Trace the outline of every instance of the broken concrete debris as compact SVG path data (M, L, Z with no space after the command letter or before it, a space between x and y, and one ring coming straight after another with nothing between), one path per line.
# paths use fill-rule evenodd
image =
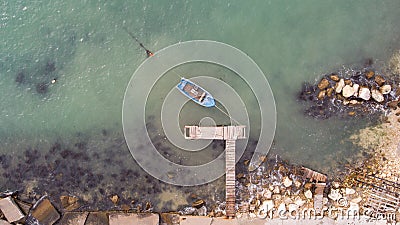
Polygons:
M67 211L72 211L80 207L79 199L77 197L71 196L60 196L61 205L64 210Z
M85 222L88 216L89 212L65 212L62 218L58 223L58 224L63 225L85 225Z
M60 219L60 215L59 213L47 197L48 196L43 196L43 197L39 199L37 203L33 206L30 212L27 217L26 222L27 224L31 224L50 225L54 224L56 221Z
M22 220L24 217L24 215L20 209L11 196L10 196L0 200L0 209L3 213L8 222L12 223L15 222Z

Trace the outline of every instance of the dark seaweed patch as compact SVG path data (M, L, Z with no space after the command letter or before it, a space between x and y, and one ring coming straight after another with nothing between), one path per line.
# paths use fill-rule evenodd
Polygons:
M18 72L16 76L15 81L16 83L21 84L25 83L25 73L23 72Z
M36 86L36 89L37 93L42 94L44 94L48 92L48 83L44 82L40 82L42 83L38 83Z
M45 68L45 73L48 74L55 71L56 69L56 63L53 61L47 61Z

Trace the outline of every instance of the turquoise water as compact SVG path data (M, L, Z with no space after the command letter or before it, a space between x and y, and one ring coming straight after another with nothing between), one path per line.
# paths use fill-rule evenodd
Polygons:
M361 66L365 58L373 58L377 65L382 65L399 46L400 28L397 24L400 18L400 2L396 0L389 1L350 1L346 0L324 1L311 0L301 1L157 1L77 1L44 0L40 1L2 1L0 12L0 153L17 155L29 148L36 148L44 152L56 141L72 146L77 142L84 140L87 144L83 151L102 152L111 148L126 155L124 165L135 164L123 142L121 118L123 96L128 82L135 70L146 57L143 51L124 31L122 27L127 27L151 50L156 51L177 42L198 39L207 39L223 42L239 48L253 58L265 74L273 90L276 101L278 116L275 143L270 153L281 155L288 160L310 166L317 170L330 171L337 167L338 162L354 153L345 138L358 126L363 126L363 120L338 121L333 119L320 121L304 117L302 105L296 101L296 93L300 90L302 81L316 81L321 74L337 70L345 66ZM87 164L87 168L94 168L100 173L98 162L94 160ZM37 88L41 83L45 88L44 93L38 93ZM7 188L7 180L3 178L1 187ZM109 170L118 171L111 164ZM55 77L58 82L50 84Z

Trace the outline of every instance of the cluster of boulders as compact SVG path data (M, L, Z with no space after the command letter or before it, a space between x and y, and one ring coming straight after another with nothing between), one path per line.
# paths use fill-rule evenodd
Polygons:
M399 100L400 92L399 81L394 78L389 78L370 68L361 70L350 70L342 71L325 75L321 78L317 84L313 85L305 83L299 95L299 99L306 101L310 101L314 103L306 110L306 114L319 118L326 118L339 111L344 112L352 117L358 112L369 113L390 108L395 108L399 106Z
M322 217L327 216L334 219L340 218L340 216L347 216L354 212L361 213L363 209L361 204L362 200L361 194L346 183L342 183L336 181L324 183L309 178L306 173L300 171L307 171L312 174L317 174L326 179L325 175L300 166L288 164L282 161L277 161L274 166L266 165L261 166L256 170L243 175L239 174L237 181L238 192L237 201L241 203L238 207L237 217L248 217L252 218L259 217L265 218L296 219Z

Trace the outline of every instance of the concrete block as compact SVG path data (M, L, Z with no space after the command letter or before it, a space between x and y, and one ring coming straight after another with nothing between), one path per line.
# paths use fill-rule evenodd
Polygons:
M241 219L240 221L237 219L229 219L223 218L217 217L219 218L213 218L212 221L212 225L237 225L241 224L238 222L242 221L243 222ZM245 224L247 225L245 222L243 225ZM250 224L251 224L251 223L247 223ZM250 222L250 220L248 221Z
M244 218L242 219L238 219L238 224L241 225L282 225L282 220L278 219L272 219L274 220L269 219L255 218Z
M36 224L34 223L38 223L42 225L51 225L55 223L56 221L60 219L60 215L56 209L52 204L48 198L44 196L40 199L38 201L33 207L31 211L26 220L27 224L31 223Z
M213 219L209 217L203 216L181 216L180 219L180 225L210 225Z
M110 213L109 216L109 224L112 225L122 225L120 224L129 225L158 225L159 223L159 216L158 214L148 213Z
M90 212L66 212L61 219L57 224L60 225L84 225L89 213Z
M4 220L0 220L0 225L12 225L10 223Z
M90 212L86 220L85 225L103 225L108 225L109 223L108 214L105 212Z
M0 200L0 209L3 213L6 218L10 223L18 221L25 217L24 216L24 215L20 209L11 197L10 196Z

